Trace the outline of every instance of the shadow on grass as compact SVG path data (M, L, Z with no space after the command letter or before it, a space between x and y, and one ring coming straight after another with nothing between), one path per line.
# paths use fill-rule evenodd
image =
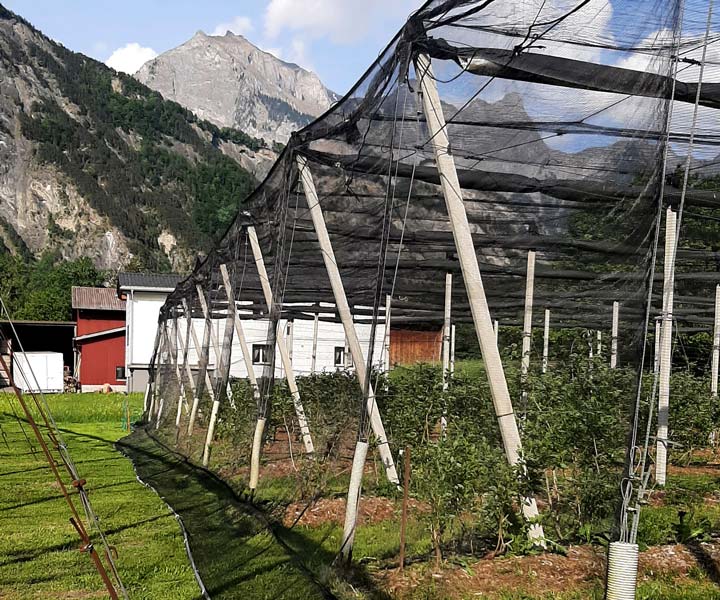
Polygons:
M330 599L335 597L284 538L285 534L255 507L244 501L223 481L210 472L190 463L151 437L141 428L117 443L118 448L131 458L141 479L153 487L176 512L180 517L186 530L195 564L209 595L214 599ZM314 555L329 565L333 557L321 548L314 548ZM299 546L307 547L308 541L304 544L297 540Z

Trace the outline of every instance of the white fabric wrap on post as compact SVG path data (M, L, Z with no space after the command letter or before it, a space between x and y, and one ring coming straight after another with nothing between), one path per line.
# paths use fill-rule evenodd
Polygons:
M607 575L606 600L635 600L638 565L638 545L624 542L612 542L609 547Z

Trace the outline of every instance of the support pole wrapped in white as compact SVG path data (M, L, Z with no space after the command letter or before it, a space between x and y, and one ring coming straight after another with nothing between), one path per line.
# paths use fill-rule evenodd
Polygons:
M610 369L615 369L617 365L618 343L619 321L619 304L616 300L613 304L612 315L611 340Z
M715 306L712 354L711 373L711 393L713 397L717 397L718 393L718 375L720 360L720 285L717 285L715 292Z
M662 325L660 340L660 350L658 396L658 425L656 441L656 452L655 475L656 483L661 486L665 486L667 475L668 433L669 419L670 385L672 346L674 255L676 243L677 228L676 213L669 207L666 214L666 226Z
M445 282L444 320L443 323L442 348L443 387L443 390L447 390L450 366L451 320L452 288L452 273L446 273Z
M249 490L255 490L258 484L259 478L260 458L262 446L262 442L266 421L266 417L261 417L257 419L253 440L251 459L251 465L249 485Z
M429 57L420 53L417 57L416 70L420 83L424 112L435 156L436 166L440 176L440 182L447 209L464 281L479 342L505 452L507 459L511 465L518 465L522 451L522 446L513 408L497 343L493 332L492 323L459 181L450 145L441 103ZM522 500L523 515L528 519L534 521L539 514L534 497L528 496ZM545 545L542 525L533 522L529 530L529 538L539 544Z
M535 253L531 250L528 252L527 261L526 284L524 313L521 362L521 376L523 387L522 396L525 403L527 396L527 392L525 386L529 370L532 334L532 317L534 294Z
M544 315L543 345L542 366L542 373L544 374L547 372L549 356L549 345L550 323L550 310L545 308Z
M451 379L454 375L455 371L455 348L456 332L456 328L455 324L451 324L451 332L450 355L450 373Z
M354 454L348 493L342 541L340 553L345 562L350 562L352 555L352 551L357 523L357 519L358 509L362 486L362 478L366 459L368 451L368 443L365 441L357 441Z
M636 590L638 566L638 545L624 542L612 542L609 547L607 575L606 600L634 600L636 596Z

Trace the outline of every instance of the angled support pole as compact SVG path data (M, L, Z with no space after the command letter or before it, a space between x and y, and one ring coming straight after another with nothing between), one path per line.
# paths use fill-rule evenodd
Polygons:
M210 340L209 324L206 321L205 326L203 345L201 344L196 333L191 312L187 300L183 298L183 307L189 321L190 332L198 360L198 381L195 388L188 427L188 435L192 435L197 415L202 387L203 380L211 400L214 404L215 397L214 390L207 369L207 358L206 354L209 346Z
M611 338L610 359L610 368L614 370L617 366L619 321L619 301L613 301L612 316Z
M416 59L416 75L420 81L423 107L438 170L463 277L466 287L474 323L484 361L507 461L514 466L521 462L522 445L499 351L493 331L492 323L459 181L448 137L446 124L429 57L421 52ZM522 510L525 517L533 522L539 514L534 497L528 496L522 499ZM530 526L529 538L540 545L545 546L543 527L534 521Z
M399 486L399 480L371 383L367 379L368 375L366 362L364 357L330 239L311 172L304 157L297 155L297 162L301 181L332 289L336 305L345 333L346 342L351 354L360 386L363 391L367 391L366 408L371 427L376 438L380 455L389 481ZM349 562L351 558L357 519L357 515L361 492L363 471L368 450L368 442L359 435L354 453L347 501L343 536L340 553L345 561Z
M215 355L216 370L219 370L221 359L221 348L213 327L212 326L212 321L209 307L201 286L196 284L196 288L201 306L207 323L210 323L209 330L211 341ZM225 387L228 398L232 401L232 391L228 381ZM232 332L232 327L230 329Z
M311 172L304 157L298 155L297 160L302 184L322 253L323 258L333 291L336 306L344 329L346 341L362 390L368 389L367 410L373 432L376 438L379 452L385 468L387 477L391 483L400 484L392 455L390 451L384 427L370 382L366 381L367 367L350 309L342 280L336 261L333 249L315 187Z
M185 339L183 339L182 330L178 328L178 339L180 350L183 355L183 367L193 399L196 397L196 390L191 366L189 361L190 341L190 328L192 324L191 318L186 311L184 314L186 321L186 328Z
M179 357L180 355L178 351L182 345L180 341L180 334L178 326L177 315L173 308L172 319L172 338L173 342L172 347L172 359L176 377L178 381L178 400L175 425L179 429L182 413L183 404L187 405L185 394L185 388L179 364Z
M676 213L668 207L666 215L665 250L664 261L663 309L660 342L659 376L658 391L658 425L656 441L656 452L655 477L657 485L664 486L667 478L667 464L670 388L670 383L672 352L673 307L674 295L673 285L674 277L675 250L677 235L677 220Z
M249 490L256 490L259 478L260 455L262 447L262 443L266 422L266 416L259 413L259 388L255 374L250 350L244 332L240 316L237 312L233 286L226 265L221 263L220 270L228 299L228 311L235 307L235 331L241 350L248 375L248 380L253 390L253 394L258 408L258 412L253 440L249 486Z
M202 309L207 323L210 323L210 336L215 352L216 377L217 387L215 391L202 459L203 466L207 467L209 463L210 452L219 411L222 389L226 388L226 397L232 402L232 393L229 381L230 357L235 318L236 312L233 305L228 304L223 348L227 348L227 355L222 354L220 345L212 327L210 310L201 286L198 283L196 287Z
M154 395L154 384L156 375L158 358L159 357L161 342L161 330L158 324L156 331L156 336L149 366L149 375L144 398L144 410L143 410L145 417L149 419L151 414L151 407Z
M304 409L287 348L284 334L279 322L276 331L276 346L280 354L289 390L292 398L306 454L314 454L314 446ZM269 314L272 315L274 302L273 293L271 288L258 238L254 226L248 225L247 232Z

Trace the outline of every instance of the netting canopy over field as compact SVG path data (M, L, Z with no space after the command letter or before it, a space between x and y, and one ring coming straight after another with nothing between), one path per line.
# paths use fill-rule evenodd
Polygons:
M605 431L613 448L602 467L613 475L609 493L618 495L627 431L633 432L624 481L643 481L645 465L640 428L649 426L652 382L639 389L646 348L648 326L657 315L689 332L711 329L720 244L718 185L720 25L705 1L604 0L433 0L416 12L351 91L323 116L293 136L265 181L247 201L218 246L172 294L162 309L156 348L155 394L147 399L151 421L184 453L209 465L209 444L220 433L212 465L257 487L257 466L265 434L272 439L268 451L276 449L279 427L293 463L305 449L326 479L342 480L356 438L348 504L356 503L368 441L375 441L391 483L398 481L392 455L411 438L402 433L402 410L425 443L453 438L453 412L492 449L502 447L511 466L521 465L522 441L533 446L533 413L543 395L528 383L532 333L548 316L553 328L580 331L604 332L611 341L612 366L631 367L608 383L621 427ZM425 393L424 422L411 420L413 408L402 404L403 385L386 379L389 327L445 327L443 349L445 370L449 366L447 313L454 323L473 322L483 353L477 409L456 406L448 373L415 389ZM358 378L339 376L324 392L316 376L294 381L293 365L304 359L290 341L291 324L316 328L319 323L343 322L346 349ZM513 354L492 333L492 320L509 331L525 322L518 382L509 365ZM530 487L520 486L523 512L532 522L538 514ZM602 379L592 364L573 372L569 381ZM262 345L247 344L247 329L266 328ZM356 523L346 515L344 546ZM626 509L631 501L632 486L622 488ZM494 406L497 423L482 416ZM573 368L569 357L557 370ZM667 431L657 436L665 448Z

